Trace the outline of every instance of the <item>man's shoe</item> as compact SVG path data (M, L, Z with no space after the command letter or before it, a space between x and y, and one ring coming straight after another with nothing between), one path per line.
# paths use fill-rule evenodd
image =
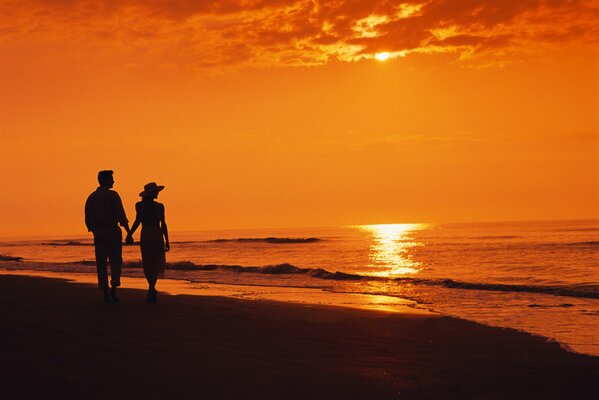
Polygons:
M111 300L115 302L119 302L120 301L116 294L116 287L112 287L110 294L110 296Z
M105 291L103 294L103 300L105 303L109 303L113 301L112 300L109 294L108 295L108 291Z

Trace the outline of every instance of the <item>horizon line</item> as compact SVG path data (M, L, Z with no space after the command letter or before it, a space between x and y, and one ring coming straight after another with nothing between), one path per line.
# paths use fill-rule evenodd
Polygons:
M187 233L223 231L241 231L264 230L301 229L319 229L328 228L351 227L371 225L419 224L436 225L483 224L514 223L532 223L555 222L599 221L599 217L587 217L583 218L559 219L531 219L517 220L513 219L499 220L475 221L449 222L381 222L354 224L321 225L313 226L259 227L231 228L213 228L177 230L172 230L171 233L182 234ZM55 233L12 235L14 236L0 234L0 239L4 240L8 239L17 240L15 239L49 238L53 235L58 236L74 237L87 235L91 232L80 232L74 233Z

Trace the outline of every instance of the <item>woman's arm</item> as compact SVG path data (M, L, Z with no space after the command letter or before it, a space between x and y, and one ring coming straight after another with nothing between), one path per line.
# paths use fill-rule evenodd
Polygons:
M135 207L136 209L136 218L131 228L127 237L132 239L134 233L137 229L139 226L141 222L140 213L140 206L138 202Z
M164 205L161 205L161 226L165 241L165 251L169 251L170 249L170 245L167 225L165 219L165 212Z

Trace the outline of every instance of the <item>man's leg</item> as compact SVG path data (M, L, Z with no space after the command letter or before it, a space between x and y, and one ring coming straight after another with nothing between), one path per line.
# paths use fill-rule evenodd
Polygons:
M122 265L122 234L121 229L117 227L115 231L111 235L108 257L109 257L111 273L111 296L113 300L118 301L116 294L116 288L121 285L120 280Z
M108 291L107 261L108 257L108 250L105 238L100 232L96 232L98 233L94 233L94 241L95 253L97 272L98 282L98 286L103 292L105 301L109 300Z

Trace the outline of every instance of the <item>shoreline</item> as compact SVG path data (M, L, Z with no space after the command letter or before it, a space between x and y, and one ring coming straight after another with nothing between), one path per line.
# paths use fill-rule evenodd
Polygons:
M51 394L72 398L84 395L91 398L194 397L221 399L341 398L345 399L438 398L594 398L598 395L599 358L570 352L540 337L510 329L491 327L447 316L381 312L339 307L287 303L262 300L251 301L217 296L177 295L159 294L159 304L145 304L145 289L120 289L121 303L103 304L95 284L69 282L63 279L25 276L7 273L0 275L0 306L4 320L1 338L5 348L0 374L5 393L28 398Z
M272 301L296 304L329 306L355 309L424 315L440 315L423 308L417 308L415 301L394 296L353 293L342 293L326 291L320 288L293 286L282 287L251 284L231 284L189 281L184 279L163 278L158 281L157 289L162 293L173 295L186 295L224 297L250 301ZM60 272L49 270L30 270L25 268L11 269L5 265L0 267L0 275L18 275L34 277L65 279L74 283L91 284L97 284L96 272ZM147 283L140 269L137 276L121 275L122 288L127 289L136 289L147 290ZM256 291L255 288L267 288L271 291Z
M186 295L231 298L246 301L267 301L286 304L296 304L308 306L327 307L374 312L405 314L446 317L474 323L493 328L521 333L540 338L549 343L554 343L558 345L565 351L579 355L599 358L599 355L578 351L567 344L549 336L516 328L489 324L435 311L418 305L416 301L395 296L391 296L327 291L319 288L293 286L287 287L252 284L201 282L195 282L184 279L170 278L161 278L158 283L159 293L170 295ZM69 283L94 285L97 283L95 271L85 272L62 272L50 270L32 269L23 268L21 261L13 263L14 270L5 262L0 268L0 278L4 275L16 275L42 278L63 279ZM141 272L137 276L121 275L122 289L147 290L147 283ZM256 291L255 288L267 288L272 291Z

